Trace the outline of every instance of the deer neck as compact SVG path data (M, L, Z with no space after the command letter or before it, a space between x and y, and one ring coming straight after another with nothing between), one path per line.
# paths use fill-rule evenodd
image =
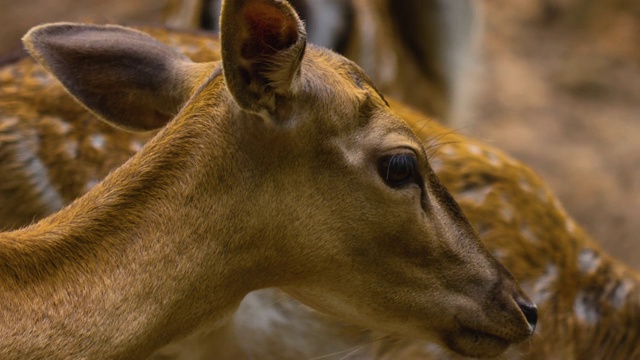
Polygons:
M139 153L86 195L58 213L32 226L0 236L0 358L117 358L124 354L145 356L153 349L192 332L206 324L208 332L224 324L247 292L260 286L250 255L239 251L234 241L249 236L243 232L239 217L242 211L236 197L240 191L231 179L234 148L229 148L225 134L231 133L223 126L228 120L219 108L214 116L179 115ZM211 87L217 88L217 100L225 107L231 103L218 78ZM230 162L222 167L217 159ZM190 105L181 113L188 114Z

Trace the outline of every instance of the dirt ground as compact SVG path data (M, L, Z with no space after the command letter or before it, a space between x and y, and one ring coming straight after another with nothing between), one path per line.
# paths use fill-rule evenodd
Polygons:
M570 213L613 254L640 269L640 205L640 3L636 0L482 0L485 12L484 37L475 77L469 79L476 95L469 123L459 131L482 138L535 168L556 192ZM19 37L32 25L50 21L98 19L116 22L160 22L164 8L170 0L103 1L99 0L31 0L27 2L0 0L2 28L0 32L0 54L19 44Z

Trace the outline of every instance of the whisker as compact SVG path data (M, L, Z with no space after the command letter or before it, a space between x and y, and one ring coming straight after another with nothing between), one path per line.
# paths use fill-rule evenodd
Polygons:
M363 349L367 346L379 341L385 340L390 337L386 335L376 339L374 339L361 345L348 349L329 354L309 359L310 360L317 360L326 359L337 355L346 354L338 360L345 360L359 351Z
M415 132L417 134L415 135L420 135L420 134L426 126L428 126L432 121L430 118L429 120L423 121L423 123L421 127Z
M452 130L444 132L437 134L429 134L423 143L426 147L432 146L433 144L438 142L443 138L449 135L454 134L455 134L455 130Z
M441 131L445 129L437 129L442 132L436 134L436 133L427 134L423 142L426 151L431 150L433 147L438 146L438 148L443 145L457 143L457 141L451 141L443 143L439 141L445 137L452 134L456 134L460 132L460 130L467 128L465 127L460 127L453 129L448 129L445 131ZM423 131L427 125L428 125L433 121L430 119L428 120L424 120L422 125L414 133L419 136Z
M461 142L455 141L446 141L448 142L444 142L437 144L425 149L426 154L427 152L427 157L430 159L434 157L440 152L441 148L442 148L448 145L458 144Z
M366 346L364 345L361 346L346 354L346 355L339 359L340 360L344 360L346 359L352 355L359 351Z
M426 149L429 150L436 147L441 147L445 145L456 144L460 143L459 141L455 140L451 140L449 141L445 141L432 144Z
M317 357L315 357L308 360L317 360L324 359L339 355L344 353L348 353L347 354L346 356L341 358L340 360L341 360L345 359L353 354L368 345L369 344L364 344L357 347L348 349L349 350L344 350Z
M283 301L285 298L284 294L279 294L279 298L272 302L267 305L271 306Z
M436 135L431 135L429 136L429 140L430 142L437 141L446 136L454 134L457 134L456 130L449 130Z

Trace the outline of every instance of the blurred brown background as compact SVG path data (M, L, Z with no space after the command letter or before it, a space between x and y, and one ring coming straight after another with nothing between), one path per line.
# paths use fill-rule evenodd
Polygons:
M482 62L476 73L476 105L472 123L464 132L475 135L507 151L537 170L556 192L571 215L612 253L640 269L640 0L487 0L485 4L485 33Z
M506 151L536 169L557 193L570 214L613 254L640 270L640 194L640 0L478 0L484 11L484 32L478 62L469 80L475 94L467 125L456 130L478 137ZM0 34L0 53L19 45L19 37L35 24L53 21L88 21L131 23L162 23L176 8L177 0L108 0L44 0L14 1L0 0L2 30Z
M2 25L0 32L0 54L8 50L20 45L20 39L28 29L37 24L56 21L87 21L141 23L161 23L170 0L113 0L109 1L93 0L30 0L24 1L0 0L0 21Z

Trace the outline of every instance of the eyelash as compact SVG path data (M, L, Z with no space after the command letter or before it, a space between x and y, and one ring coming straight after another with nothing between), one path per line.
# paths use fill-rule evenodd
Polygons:
M379 162L378 168L380 175L387 185L393 188L398 188L411 183L416 183L419 178L418 165L417 159L413 154L403 153L382 157Z

